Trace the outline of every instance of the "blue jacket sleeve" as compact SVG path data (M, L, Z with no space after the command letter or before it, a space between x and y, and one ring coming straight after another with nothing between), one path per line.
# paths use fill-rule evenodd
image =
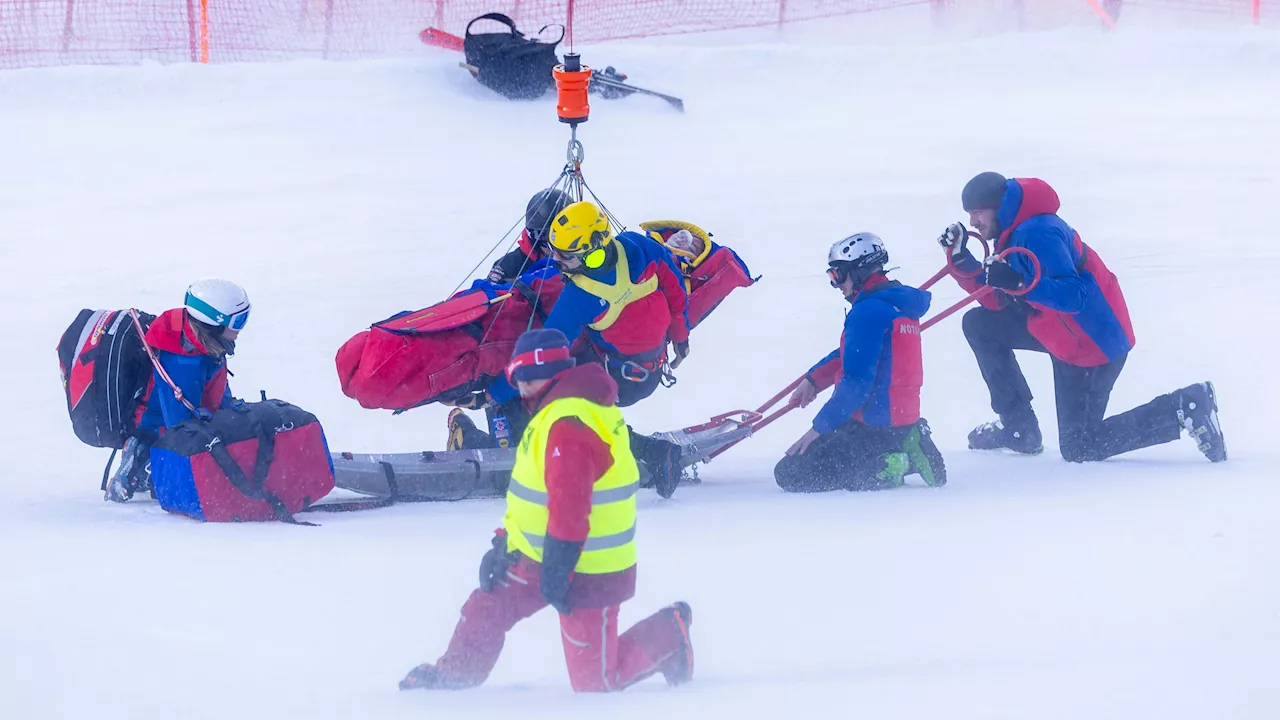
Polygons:
M559 330L564 333L571 347L584 330L607 306L604 301L582 290L566 280L564 289L547 317L544 327Z
M1025 247L1035 255L1041 266L1041 277L1037 286L1024 297L1028 300L1062 313L1078 313L1083 309L1088 295L1087 280L1078 273L1070 248L1074 233L1060 221L1037 219L1027 223L1028 227L1014 232L1023 235L1016 244ZM1030 282L1034 275L1034 268L1029 259L1020 254L1010 255L1010 265L1016 269Z
M157 352L158 358L162 366L190 403L198 406L202 398L205 381L205 367L202 356L186 356L165 352ZM155 371L153 400L158 399L165 427L172 427L195 416L176 396L168 384Z
M865 301L854 305L845 320L845 338L842 359L842 375L832 395L814 419L813 428L821 435L826 435L845 423L865 403L874 380L882 351L884 334L892 323L893 316L891 307L879 301Z
M518 393L505 378L500 376L494 379L489 386L488 391L490 398L495 405L501 405L516 397Z
M827 355L812 366L811 367L806 374L814 374L820 371L829 363L839 358L840 348L836 348Z

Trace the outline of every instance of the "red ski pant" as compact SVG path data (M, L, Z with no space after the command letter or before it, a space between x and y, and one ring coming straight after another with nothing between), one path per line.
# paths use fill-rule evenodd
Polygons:
M577 692L604 692L621 690L659 671L683 649L685 638L670 609L661 610L638 623L619 637L617 623L618 605L600 608L581 608L560 616L561 636L572 687ZM446 652L437 662L437 671L455 687L472 687L485 681L496 664L503 648L506 633L522 620L548 606L540 594L536 564L523 562L510 569L507 585L496 587L491 594L476 589L463 606L460 618Z

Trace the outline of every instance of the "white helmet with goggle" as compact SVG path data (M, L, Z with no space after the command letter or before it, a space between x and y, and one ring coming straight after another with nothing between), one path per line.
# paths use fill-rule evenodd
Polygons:
M242 330L247 323L251 306L245 290L239 284L220 278L201 279L190 285L185 296L184 307L192 319L207 326L218 328L226 328L237 331Z

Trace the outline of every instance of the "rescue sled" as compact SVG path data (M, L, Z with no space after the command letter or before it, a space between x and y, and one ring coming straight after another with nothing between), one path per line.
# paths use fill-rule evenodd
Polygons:
M500 497L505 494L515 462L516 448L493 448L489 449L376 454L341 452L332 454L336 486L359 494L384 500L403 502L451 501ZM722 450L750 436L761 415L750 411L737 411L718 416L707 423L677 430L656 433L652 436L678 444L682 448L681 465L686 471L681 484L697 482L696 465L708 461ZM641 488L649 485L649 474L641 462Z

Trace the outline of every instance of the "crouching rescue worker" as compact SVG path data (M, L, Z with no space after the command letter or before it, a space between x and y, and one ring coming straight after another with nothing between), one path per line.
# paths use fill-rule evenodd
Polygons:
M468 598L447 650L435 664L419 665L400 682L400 689L463 689L483 684L497 662L509 629L551 604L560 615L561 636L572 687L577 692L619 691L659 671L671 685L692 679L693 653L689 635L691 608L683 601L664 608L618 635L618 605L634 596L636 572L636 496L639 474L630 450L628 427L616 405L618 386L599 364L575 364L567 338L556 329L538 329L521 335L507 372L533 416L520 441L503 524L480 564L480 587Z
M906 475L917 474L931 487L946 483L946 471L942 456L932 440L927 421L920 417L920 392L923 376L919 320L930 306L930 293L887 279L884 268L889 256L880 238L872 233L858 233L836 243L829 252L828 275L832 286L839 289L852 306L846 315L840 347L812 368L790 399L803 408L812 402L818 392L834 384L835 391L814 419L812 428L793 444L775 467L775 479L782 489L794 492L818 492L836 490L879 490L903 486Z
M1177 440L1185 430L1208 460L1219 463L1227 458L1224 436L1218 420L1216 393L1212 382L1197 383L1158 397L1143 405L1107 418L1110 394L1136 341L1120 282L1095 251L1057 213L1061 204L1055 191L1043 180L1031 178L1007 179L996 172L984 172L968 181L960 198L974 228L986 239L994 241L994 252L1021 247L1034 255L1040 267L1040 281L1021 298L1001 291L1019 290L1032 281L1035 271L1028 258L1017 253L1005 261L980 262L966 249L967 229L958 222L945 229L938 242L950 251L958 282L971 292L984 284L997 289L963 317L963 331L972 349L998 419L978 426L968 435L969 448L983 450L1008 449L1021 454L1038 455L1043 449L1041 429L1031 406L1032 394L1013 351L1029 350L1048 354L1052 358L1060 454L1070 462L1101 461L1116 455Z
M234 282L219 278L198 280L187 288L183 307L169 310L159 315L146 330L145 341L156 362L138 423L138 432L125 443L119 468L107 483L105 499L124 503L136 492L150 489L146 471L150 446L164 430L196 416L199 411L213 412L227 406L232 398L228 383L227 357L233 355L239 332L246 326L251 306L245 290Z

